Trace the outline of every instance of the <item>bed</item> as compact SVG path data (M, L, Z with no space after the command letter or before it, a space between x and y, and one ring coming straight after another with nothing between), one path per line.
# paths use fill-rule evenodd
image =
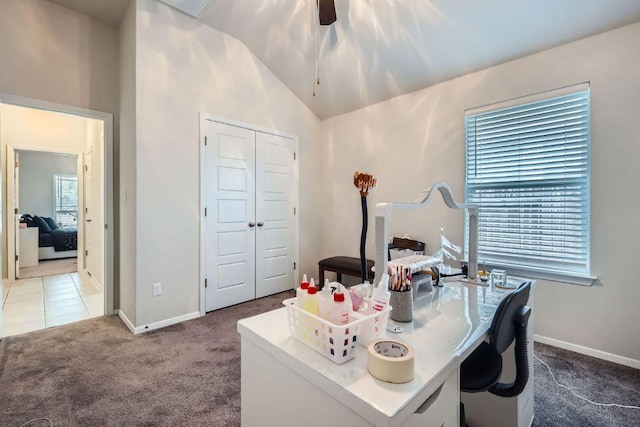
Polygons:
M26 223L27 227L39 227L38 252L38 260L69 258L77 257L77 228L61 228L52 218L46 217L40 217L36 215L24 214L21 221Z

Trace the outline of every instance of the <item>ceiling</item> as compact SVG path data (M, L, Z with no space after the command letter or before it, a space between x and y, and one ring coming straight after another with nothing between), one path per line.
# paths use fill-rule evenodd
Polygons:
M478 70L625 25L640 21L640 0L549 0L527 1L499 0L336 0L337 22L329 27L320 27L314 18L315 0L214 0L201 15L199 20L240 40L321 119L347 112ZM128 0L50 0L62 5L113 24L119 22L126 8ZM321 83L313 97L315 64L318 58ZM319 55L316 49L316 37L319 37Z

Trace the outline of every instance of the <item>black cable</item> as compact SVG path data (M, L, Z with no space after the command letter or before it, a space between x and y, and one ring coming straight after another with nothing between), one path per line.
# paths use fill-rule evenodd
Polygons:
M367 200L366 196L361 196L362 218L363 218L362 225L362 229L360 243L361 272L361 279L363 283L367 280L368 276L366 254L365 255L366 242L366 238L368 226L368 219Z
M523 392L527 384L529 376L529 364L527 352L527 325L518 327L516 332L515 347L516 377L513 383L497 383L488 389L489 392L495 395L506 398L515 397Z

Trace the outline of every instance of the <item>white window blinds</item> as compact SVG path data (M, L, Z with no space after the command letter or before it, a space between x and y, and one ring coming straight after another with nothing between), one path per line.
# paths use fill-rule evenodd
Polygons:
M465 116L466 150L466 179L465 194L467 202L479 204L478 227L478 259L488 263L537 270L573 274L589 274L589 235L590 213L589 186L590 164L590 126L589 90Z

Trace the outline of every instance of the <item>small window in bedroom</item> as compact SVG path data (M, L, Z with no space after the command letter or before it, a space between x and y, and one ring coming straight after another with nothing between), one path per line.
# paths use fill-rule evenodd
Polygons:
M535 272L543 272L562 276L583 277L590 275L590 95L588 83L467 111L465 119L466 173L465 197L468 202L478 204L478 259L492 265Z
M71 175L54 175L54 200L55 204L54 208L55 220L62 227L77 227L78 201L77 176Z

